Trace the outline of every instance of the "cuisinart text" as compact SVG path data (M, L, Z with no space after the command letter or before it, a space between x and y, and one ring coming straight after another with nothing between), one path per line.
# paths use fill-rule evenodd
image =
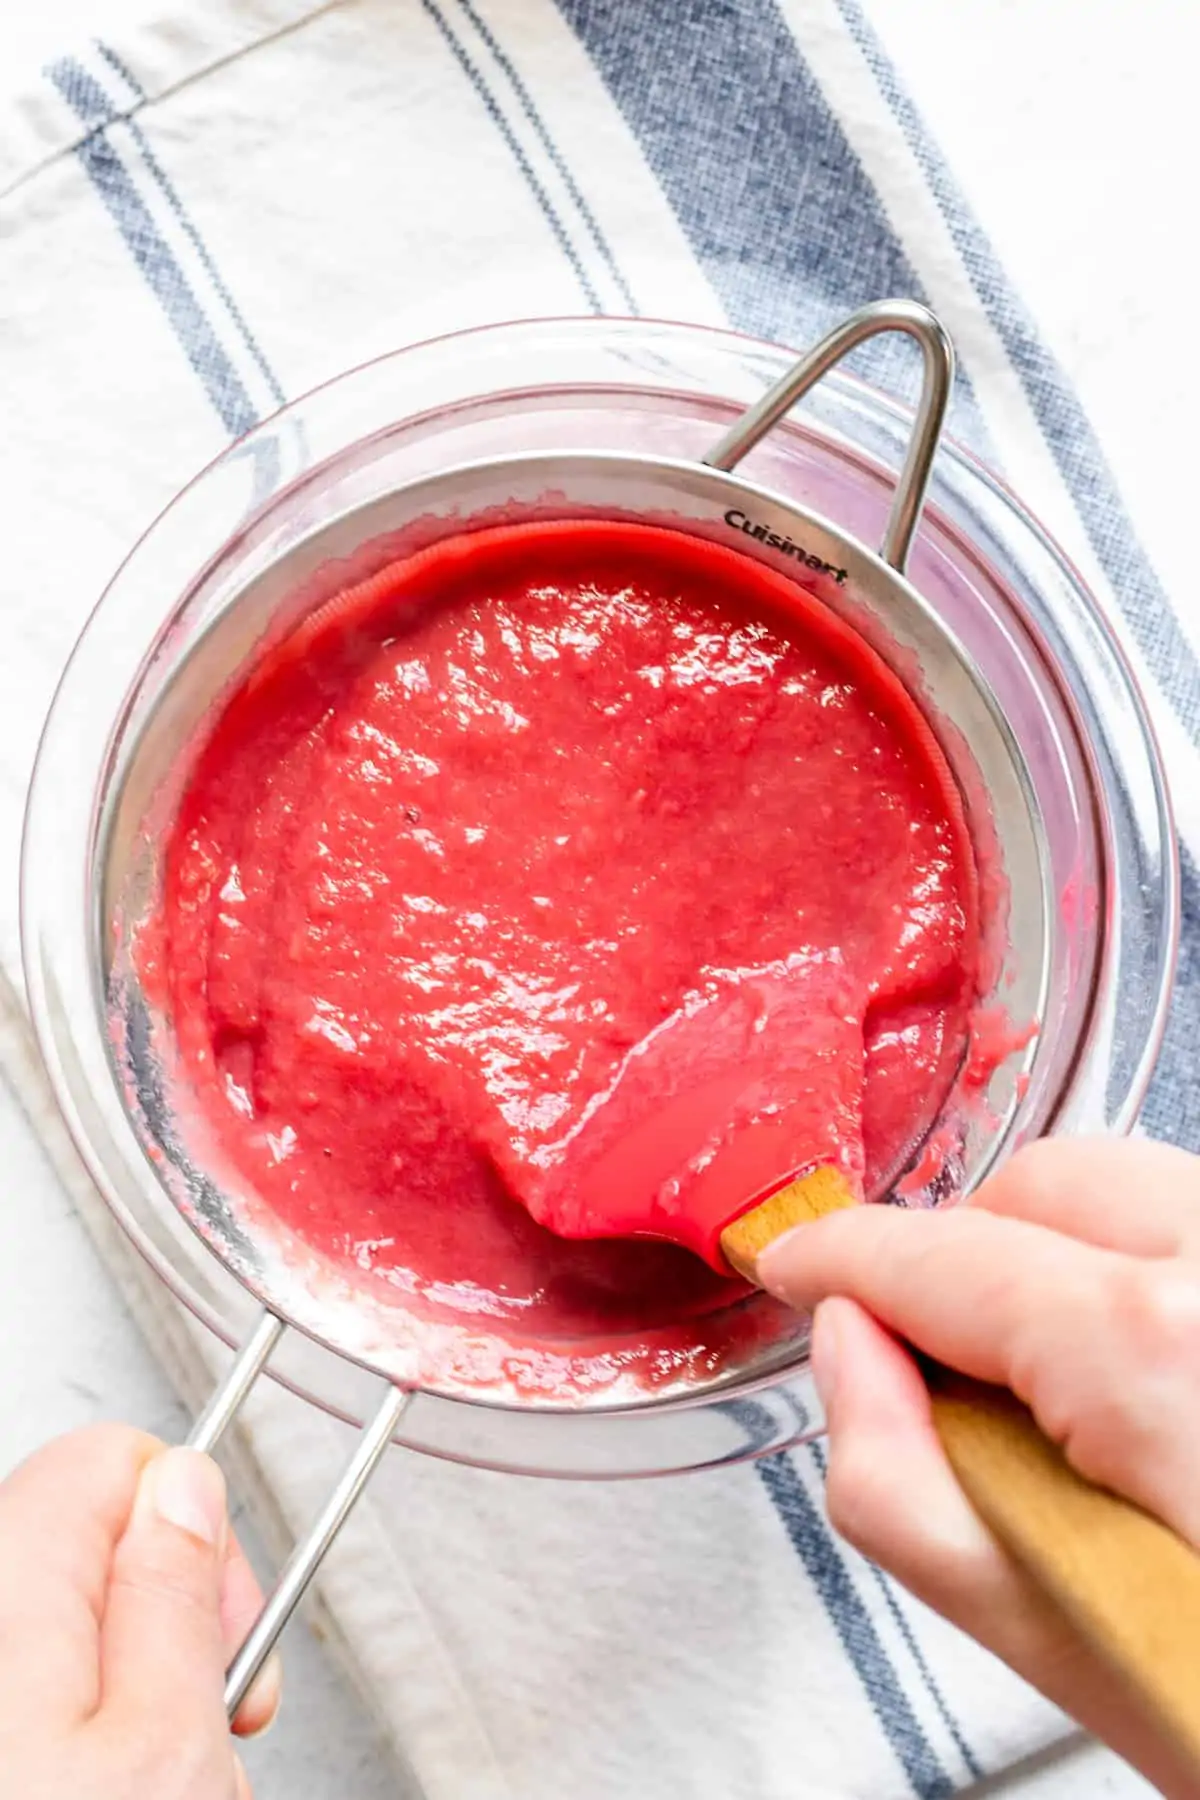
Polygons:
M847 571L807 551L788 537L772 531L765 524L753 522L741 509L733 508L725 511L724 520L727 525L748 535L787 556L793 557L807 566L832 576L837 583L842 584L846 581Z

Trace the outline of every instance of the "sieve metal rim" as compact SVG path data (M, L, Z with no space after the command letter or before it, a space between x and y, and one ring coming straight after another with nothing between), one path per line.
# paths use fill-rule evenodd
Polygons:
M977 664L898 571L911 541L948 397L952 357L942 330L919 307L886 305L869 308L830 335L730 431L701 465L642 454L569 452L521 455L446 471L397 490L393 497L414 517L437 509L436 493L477 468L498 473L503 484L511 470L542 467L546 483L569 470L604 465L707 483L719 508L735 500L772 507L799 531L817 528L849 561L852 586L899 592L979 693L1021 782L1024 803L1039 838L1038 865L1047 905L1045 837L1024 759L995 696ZM736 462L852 344L880 329L911 329L926 353L926 403L912 438L906 468L897 487L882 555L876 556L845 530L796 503L731 473ZM398 1378L313 1317L281 1303L249 1250L242 1255L240 1234L220 1214L219 1204L206 1209L204 1191L197 1182L199 1220L187 1215L212 1251L258 1299L338 1353ZM597 1413L631 1411L687 1401L779 1371L803 1355L801 1342L758 1360L752 1370L738 1369L701 1382L682 1378L649 1396L599 1392L586 1408ZM131 738L119 717L112 736L121 745L120 767L105 766L98 785L106 798L96 834L96 867L107 875L114 818L122 804L126 780L154 721L153 714ZM306 558L306 540L291 544L281 578L288 584L302 579L306 565L317 565L370 537L369 506L349 510L311 535L319 550ZM452 1384L428 1390L473 1404L553 1412L579 1409ZM105 947L111 909L102 879L96 882L92 927L95 971L105 969ZM188 661L199 658L226 618L223 611L189 647ZM138 1132L149 1158L157 1150L152 1120L149 1132ZM124 1100L126 1072L114 1065L114 1081ZM994 1140L977 1180L1003 1146ZM1031 1010L1041 1016L1045 976ZM103 1011L108 993L98 986L94 1002ZM275 572L269 568L255 579L270 583Z

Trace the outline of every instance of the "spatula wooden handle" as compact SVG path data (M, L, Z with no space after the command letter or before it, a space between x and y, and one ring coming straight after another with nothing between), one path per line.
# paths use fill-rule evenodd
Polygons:
M1200 1775L1200 1553L1143 1510L1077 1475L1056 1445L1042 1433L1030 1412L1011 1394L925 1362L936 1428L960 1484L983 1520L1091 1646L1119 1670ZM838 1173L825 1167L798 1180L728 1227L721 1242L732 1264L751 1279L757 1254L786 1230L857 1202Z
M1007 1392L935 1367L927 1369L937 1432L962 1488L990 1529L1070 1620L1087 1642L1119 1669L1200 1775L1200 1554L1165 1525L1131 1503L1088 1482L1071 1468L1060 1449L1042 1433L1028 1409Z

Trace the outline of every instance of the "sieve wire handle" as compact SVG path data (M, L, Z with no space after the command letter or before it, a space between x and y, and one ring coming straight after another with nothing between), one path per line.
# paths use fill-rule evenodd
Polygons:
M728 472L837 364L859 344L881 333L899 332L916 340L924 356L922 389L906 456L895 491L879 554L900 573L904 571L922 509L949 402L954 376L954 353L950 339L936 316L922 305L903 299L868 304L837 326L736 421L701 461L712 468Z
M269 1311L263 1311L255 1329L242 1348L225 1378L211 1397L193 1426L186 1441L188 1447L208 1453L213 1451L239 1411L256 1379L265 1367L285 1328L283 1321Z
M389 1384L375 1413L362 1432L355 1449L331 1495L304 1538L297 1543L264 1607L226 1672L225 1699L228 1717L233 1718L382 1456L412 1394ZM235 1418L283 1334L285 1322L265 1309L228 1373L200 1415L186 1441L190 1447L211 1453Z

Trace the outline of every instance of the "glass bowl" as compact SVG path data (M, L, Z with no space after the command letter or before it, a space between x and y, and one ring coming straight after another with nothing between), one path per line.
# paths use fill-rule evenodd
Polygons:
M504 492L524 467L537 495L556 465L610 486L623 452L655 460L679 486L717 478L694 467L735 417L792 364L786 350L699 328L605 319L503 325L414 347L347 374L285 409L226 452L177 498L128 557L80 637L47 721L29 801L22 867L22 943L33 1020L58 1100L92 1173L126 1231L180 1298L227 1342L241 1342L256 1316L263 1271L223 1240L224 1267L172 1200L172 1171L146 1153L110 1048L111 927L146 876L134 852L179 750L225 672L250 651L275 608L325 599L322 570L361 575L358 546L385 542L398 496L437 492L448 470L503 468ZM909 564L912 618L887 622L948 731L963 737L984 792L977 817L995 813L1010 906L995 977L1015 1023L1038 1019L1038 1035L1006 1065L967 1169L968 1185L1024 1139L1048 1131L1125 1131L1137 1113L1164 1025L1177 937L1178 879L1168 797L1147 713L1111 630L1069 564L1031 517L966 453L944 445ZM686 1470L777 1449L820 1428L806 1367L804 1326L761 1295L729 1311L740 1354L723 1357L717 1380L667 1382L650 1397L617 1386L583 1409L530 1405L508 1392L417 1393L396 1436L412 1447L497 1469L604 1477ZM748 502L798 504L822 521L844 560L880 540L912 420L906 409L843 375L833 375L738 468ZM360 1310L328 1330L302 1299L270 1371L326 1410L359 1421L370 1408L371 1367L387 1366Z

